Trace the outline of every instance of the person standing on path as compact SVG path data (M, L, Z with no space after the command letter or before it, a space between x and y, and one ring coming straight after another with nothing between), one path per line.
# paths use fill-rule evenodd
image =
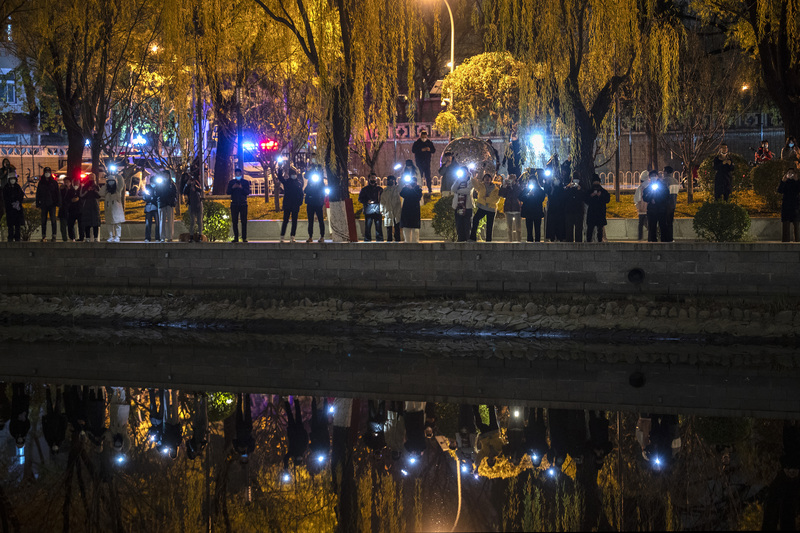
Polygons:
M387 186L383 191L381 195L380 204L386 231L386 242L401 242L401 226L400 222L402 209L402 199L400 195L401 186L397 182L397 178L393 175L387 176Z
M284 242L287 227L291 218L290 242L295 243L298 222L299 210L303 203L303 193L302 180L301 176L295 168L291 165L287 159L285 163L278 171L278 179L281 184L283 191L283 219L280 236L280 242Z
M100 193L104 197L105 207L104 211L106 222L109 226L109 237L107 242L119 243L121 238L121 224L125 222L125 217L123 204L125 192L125 183L123 177L118 174L109 174L104 185L100 188Z
M153 236L156 242L160 241L160 236L157 197L157 192L153 182L154 177L148 177L146 185L140 189L139 193L143 198L145 203L144 207L145 223L145 242L150 243Z
M580 178L576 174L571 181L565 188L565 208L566 242L583 242L584 210L587 197L587 191L582 187Z
M521 233L521 211L520 196L523 190L516 174L511 173L500 188L499 193L500 197L505 198L503 210L506 220L508 236L508 242L521 242L522 238Z
M791 168L784 174L776 192L783 195L781 209L782 235L782 242L800 242L800 177L797 169Z
M226 193L231 197L231 204L230 208L234 237L232 243L239 243L239 221L241 221L241 228L242 242L247 244L247 232L248 210L247 200L251 192L250 182L243 177L243 171L239 168L235 168L234 179L228 182Z
M174 213L178 198L178 193L177 188L170 174L166 172L156 176L156 194L159 217L159 231L162 242L172 242L174 234Z
M81 223L81 202L79 190L81 185L77 182L73 182L66 176L64 180L66 189L65 193L62 199L62 210L66 210L66 220L61 221L66 223L66 230L68 238L73 242L76 242L75 226L77 225L78 229L78 236L77 241L81 243L84 239L84 229Z
M649 176L650 178L648 186L644 190L642 196L643 200L648 203L647 217L648 215L648 242L658 242L659 233L661 238L661 242L666 242L664 238L668 238L668 233L667 222L669 206L669 189L665 183L660 179L657 171L651 171Z
M664 169L664 183L668 186L670 195L668 216L667 221L667 239L663 242L673 242L674 238L674 223L675 213L677 206L678 195L680 191L680 183L674 176L674 169L670 166L666 166Z
M401 218L401 224L405 243L419 243L419 235L421 224L421 212L420 207L423 200L423 190L418 186L416 177L410 174L404 174L403 179L403 187L399 194L402 199Z
M371 172L368 178L368 185L362 188L359 194L358 200L363 206L363 210L365 221L364 241L369 243L372 239L372 227L375 226L375 239L378 243L383 241L383 236L381 210L381 206L380 201L383 190L377 183L377 177L374 172Z
M714 197L717 201L721 199L727 202L732 191L732 173L734 169L734 165L730 157L727 144L720 144L719 154L713 159L713 168L715 172L714 189Z
M84 227L84 234L87 241L92 242L99 242L99 230L101 225L99 199L100 199L99 189L96 182L96 178L93 173L89 173L85 178L81 186L79 196L81 199L81 222Z
M5 205L6 203L4 197L5 187L12 175L13 175L16 180L16 171L14 167L7 158L4 158L0 167L0 219L5 213Z
M606 207L610 200L610 195L608 191L603 188L599 177L596 173L592 180L592 186L586 198L587 208L587 242L593 242L594 235L596 232L596 242L603 242L603 228L607 225L606 212Z
M319 243L324 243L325 227L323 215L323 211L326 196L324 183L322 173L322 169L317 165L310 168L306 175L307 184L304 190L306 206L307 206L308 232L308 236L307 243L312 243L315 217L318 223L320 232Z
M442 166L440 167L438 172L440 176L440 192L442 196L452 194L452 189L456 182L460 180L459 171L460 170L462 176L466 174L466 169L456 162L453 152L448 151L443 154L442 159Z
M24 223L24 212L22 206L23 205L24 193L17 181L16 175L12 174L8 179L7 183L0 188L2 192L8 235L6 240L17 242L21 241L21 228Z
M42 242L46 242L47 226L48 217L50 217L52 242L55 242L57 225L56 215L57 209L60 205L61 201L61 196L58 183L53 177L50 167L45 167L36 191L35 202L36 207L41 210Z
M197 241L202 243L203 231L203 212L204 190L199 175L188 175L187 173L185 182L183 186L182 192L186 197L189 215L189 242ZM196 226L197 232L194 231Z
M419 137L412 146L412 153L414 153L416 165L419 170L421 176L425 181L428 190L428 194L432 194L432 180L430 164L432 155L436 152L435 146L429 138L427 130L422 130Z
M475 208L474 189L474 183L469 177L466 169L459 168L456 173L455 181L453 183L451 190L453 196L452 205L454 211L457 242L466 242L470 236L473 215Z
M479 225L482 219L486 217L485 238L485 242L492 242L493 225L498 203L500 197L499 186L495 183L491 174L486 173L480 181L476 178L472 178L472 184L477 194L476 204L477 208L475 215L473 217L469 240L473 242L477 242L477 234Z
M643 192L649 184L649 174L647 171L643 171L640 176L640 183L635 192L633 198L638 214L638 240L641 241L644 239L644 229L648 227L648 220L647 215L648 203L643 200Z
M527 176L523 183L522 192L520 195L521 211L521 215L525 220L527 236L527 242L541 242L541 223L544 216L543 204L546 196L545 190L541 187L538 177L542 169L533 170L529 169L526 173Z

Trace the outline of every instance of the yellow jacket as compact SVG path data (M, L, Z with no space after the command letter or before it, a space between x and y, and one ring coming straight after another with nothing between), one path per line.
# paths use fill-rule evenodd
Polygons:
M477 194L477 198L476 203L478 208L490 211L495 211L500 197L499 191L500 187L493 182L490 189L487 194L487 188L482 181L477 178L472 178L471 182Z

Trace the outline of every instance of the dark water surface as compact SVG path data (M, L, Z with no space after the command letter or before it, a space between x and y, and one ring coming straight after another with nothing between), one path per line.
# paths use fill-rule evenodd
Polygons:
M800 401L797 351L787 346L702 345L654 339L637 345L554 339L525 339L475 335L392 335L347 331L334 335L308 331L258 333L162 328L28 326L0 327L0 378L4 383L0 414L6 422L0 436L0 531L375 531L740 529L795 525L800 501L797 469L800 458ZM52 400L63 397L55 412L47 412L47 390ZM18 448L10 432L18 436L30 421ZM47 440L60 444L56 454Z

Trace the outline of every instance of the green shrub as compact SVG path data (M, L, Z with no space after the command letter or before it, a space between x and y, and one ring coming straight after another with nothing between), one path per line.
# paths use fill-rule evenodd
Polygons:
M746 418L701 417L697 417L693 425L698 435L709 445L730 445L743 441L750 435L752 428L752 419Z
M732 188L733 192L746 190L751 188L749 160L737 154L730 153L730 158L734 165L734 169L732 173ZM716 173L713 168L713 161L717 154L714 154L705 160L700 166L698 172L700 185L703 190L713 195L714 191L714 182Z
M24 222L21 227L20 234L22 241L30 241L31 238L36 231L41 228L41 210L32 206L23 206Z
M437 201L434 205L433 210L432 227L436 234L448 241L452 242L456 241L457 235L455 224L455 214L451 204L453 200L451 196L444 196Z
M223 420L230 416L235 411L237 398L234 393L224 392L217 392L215 393L208 393L208 418L209 422L215 422Z
M229 237L231 228L231 217L229 209L219 202L211 200L203 200L203 234L207 237L209 241L225 241ZM182 220L188 229L190 223L188 206L182 216Z
M698 210L693 221L693 228L699 238L712 242L735 242L742 241L748 233L751 223L749 215L743 207L729 202L705 202Z
M754 192L766 202L768 208L773 209L778 209L781 202L781 196L777 192L778 185L780 184L782 178L788 169L794 167L793 163L780 160L773 160L754 167L751 171L751 178Z

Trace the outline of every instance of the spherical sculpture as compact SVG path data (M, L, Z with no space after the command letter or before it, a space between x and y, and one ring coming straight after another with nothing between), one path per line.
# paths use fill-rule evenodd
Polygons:
M490 142L479 138L471 137L462 137L453 140L447 146L442 153L443 154L449 151L453 153L456 161L461 165L466 167L480 176L486 173L494 175L499 167L499 156Z

